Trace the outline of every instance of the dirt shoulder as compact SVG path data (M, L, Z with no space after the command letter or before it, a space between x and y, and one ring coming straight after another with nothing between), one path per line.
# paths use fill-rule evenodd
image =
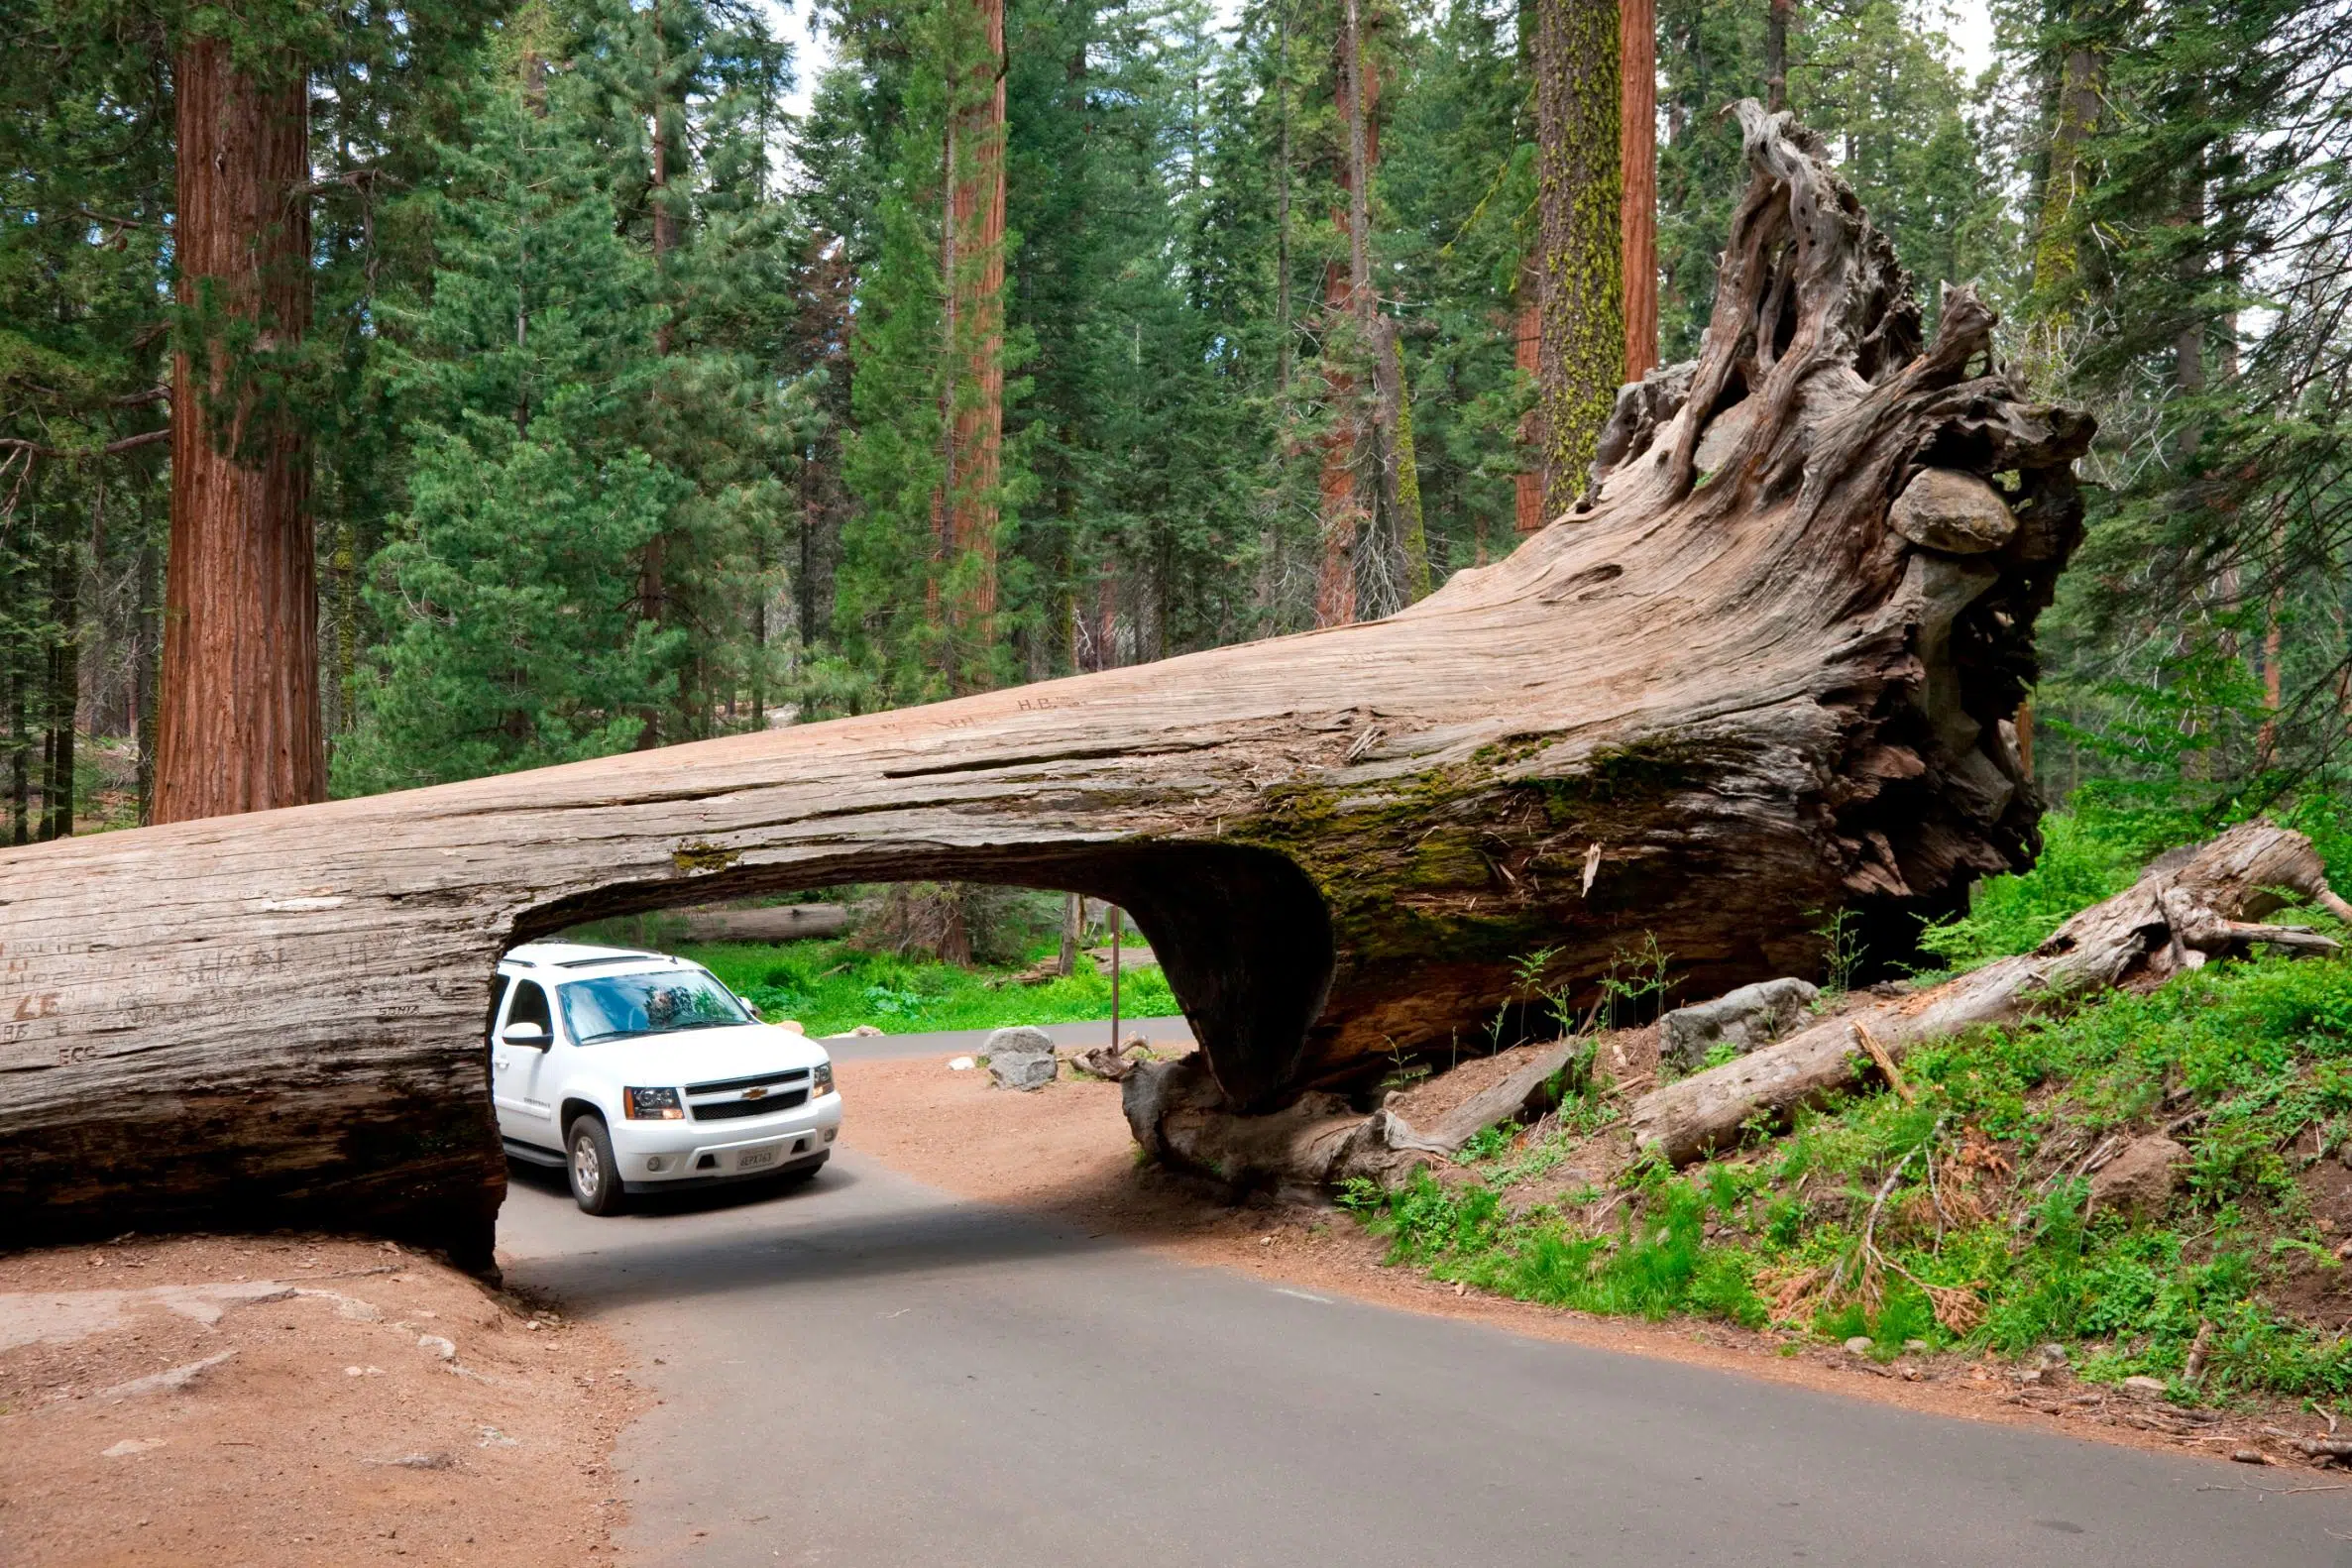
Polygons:
M329 1565L421 1562L522 1568L599 1560L621 1513L605 1462L614 1437L644 1401L623 1373L622 1353L599 1330L536 1312L451 1268L386 1243L302 1237L192 1237L0 1257L0 1562L31 1568L132 1565Z
M2283 1418L2285 1410L2187 1415L2057 1372L2034 1384L2022 1384L2011 1366L1951 1356L1906 1357L1890 1367L1789 1334L1689 1320L1658 1324L1595 1316L1481 1294L1382 1264L1383 1246L1338 1210L1222 1202L1183 1179L1138 1165L1114 1083L1065 1079L1033 1094L994 1090L984 1070L952 1071L943 1059L842 1063L838 1068L848 1109L842 1142L911 1176L962 1196L1037 1211L1098 1235L1120 1235L1182 1262L1234 1269L1288 1286L1501 1327L1520 1334L1699 1365L1753 1378L1955 1417L2039 1427L2158 1451L2219 1459L2253 1455L2247 1467L2216 1467L2216 1477L2284 1490L2300 1469L2263 1480L2250 1463L2300 1466L2300 1460L2263 1428ZM2312 1423L2297 1415L2282 1423L2300 1431Z

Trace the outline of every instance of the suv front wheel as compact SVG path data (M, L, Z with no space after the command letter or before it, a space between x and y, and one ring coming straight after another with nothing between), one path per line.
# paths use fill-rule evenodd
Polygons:
M567 1139L569 1185L579 1207L591 1215L604 1216L618 1212L624 1191L608 1131L600 1117L585 1114L572 1122Z

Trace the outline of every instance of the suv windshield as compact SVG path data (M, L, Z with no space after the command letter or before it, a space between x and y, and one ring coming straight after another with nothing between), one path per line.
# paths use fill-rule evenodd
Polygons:
M575 1043L583 1046L606 1040L702 1028L730 1026L753 1022L734 997L708 972L683 966L677 969L595 978L564 983L558 990L565 1024Z

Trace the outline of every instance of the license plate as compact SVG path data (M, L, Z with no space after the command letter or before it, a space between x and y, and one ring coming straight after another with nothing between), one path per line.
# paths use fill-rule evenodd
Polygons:
M763 1168L772 1165L776 1162L779 1152L775 1147L743 1151L738 1157L737 1170L747 1170Z

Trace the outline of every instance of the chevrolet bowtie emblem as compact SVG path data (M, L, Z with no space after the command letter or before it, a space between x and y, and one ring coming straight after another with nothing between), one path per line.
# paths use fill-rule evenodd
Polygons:
M763 1087L754 1087L744 1091L742 1098L748 1100L757 1100L765 1097L769 1090Z

